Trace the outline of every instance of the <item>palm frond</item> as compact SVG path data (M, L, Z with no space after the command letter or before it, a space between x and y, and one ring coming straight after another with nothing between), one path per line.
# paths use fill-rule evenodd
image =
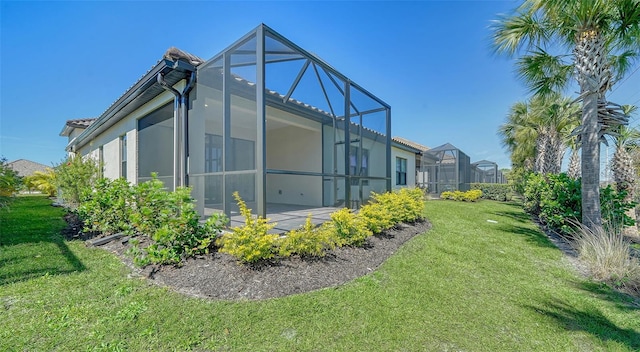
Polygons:
M636 50L626 50L616 55L611 55L609 58L609 62L611 69L614 74L615 80L617 82L623 79L626 74L634 65L636 61L640 56L640 52Z
M528 55L523 56L516 62L516 71L519 78L531 89L529 90L536 95L547 96L565 90L573 74L573 65L565 62L566 55L559 55L555 56L540 48L536 49Z
M494 47L497 53L505 53L512 55L521 48L527 49L532 46L538 46L549 38L547 23L534 12L525 11L517 13L515 16L504 15L500 15L497 20L492 21L490 28L493 34L492 39Z

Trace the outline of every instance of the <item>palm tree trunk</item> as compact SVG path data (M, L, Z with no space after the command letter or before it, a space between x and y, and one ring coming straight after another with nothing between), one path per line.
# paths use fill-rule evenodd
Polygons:
M604 94L611 78L611 74L607 62L608 57L604 39L596 28L586 28L576 33L576 45L574 49L575 68L577 75L577 79L581 89L581 94L584 94L582 112L582 132L581 136L582 150L582 221L584 225L593 230L600 228L602 223L599 193L600 181L600 127L598 121L598 100Z
M555 131L553 137L551 141L552 148L552 152L549 156L550 172L554 174L558 174L561 172L562 162L564 155L565 149L566 149L561 137L557 131Z
M575 148L577 149L572 149L571 155L569 161L568 172L568 176L573 179L577 179L581 177L580 167L581 169L580 158L579 149Z
M545 167L546 165L547 152L548 140L545 130L540 131L536 141L536 152L535 161L534 172L544 174L542 173L546 173Z
M631 158L624 145L619 145L616 149L613 159L612 168L613 178L618 192L626 192L624 202L632 202L634 198L635 184L635 172ZM637 236L638 234L637 227L625 227L623 232L630 236ZM626 212L626 215L636 222L637 220L635 208Z
M582 178L582 220L583 224L591 229L594 229L602 225L599 194L600 178L600 154L599 129L597 116L598 98L599 93L596 86L590 89L590 93L584 96L582 118L582 156L581 154L582 164L581 170Z

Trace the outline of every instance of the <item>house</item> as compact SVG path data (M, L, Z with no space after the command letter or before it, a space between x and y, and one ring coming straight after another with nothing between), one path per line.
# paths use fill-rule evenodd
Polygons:
M84 118L80 119L67 120L62 130L58 135L68 138L69 145L87 128L97 119L93 118Z
M43 172L50 168L49 166L39 163L24 159L20 159L7 163L6 166L16 172L18 176L22 177L34 175L33 174L38 171Z
M471 164L471 178L472 182L479 183L503 183L503 179L502 174L498 169L498 165L494 162L486 160L480 160L482 161L475 162Z
M123 177L134 183L147 181L155 172L168 189L190 185L199 211L204 216L218 211L233 215L237 210L232 194L237 191L255 213L262 215L283 205L291 207L358 207L369 199L371 192L384 192L393 188L415 185L415 156L420 150L391 139L391 107L313 54L301 48L265 25L261 24L208 61L173 48L95 120L68 120L61 134L69 138L67 152L93 157L102 162L104 176L111 178Z

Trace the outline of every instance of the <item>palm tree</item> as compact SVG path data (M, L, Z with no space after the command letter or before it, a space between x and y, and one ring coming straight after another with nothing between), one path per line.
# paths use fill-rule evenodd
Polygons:
M538 113L541 117L541 128L540 138L546 141L545 153L542 156L546 158L538 171L544 173L560 173L563 158L567 147L567 143L572 132L578 126L578 119L579 107L568 98L557 94L547 96L543 96L539 107L540 111Z
M577 106L567 98L556 94L548 97L535 96L527 102L519 102L513 105L507 118L507 122L500 127L498 133L503 138L503 145L510 151L513 167L540 173L559 173L566 148L566 142L571 132L577 125Z
M515 169L523 169L527 171L534 171L535 161L536 140L538 135L535 123L531 122L534 118L528 103L526 102L517 102L511 108L507 118L507 122L500 126L497 134L501 136L503 145L508 149L511 157L512 167Z
M631 150L637 148L640 143L640 131L635 128L631 128L624 126L620 126L616 132L612 137L616 148L611 165L611 169L616 187L617 191L623 191L627 192L628 200L632 200L635 187L636 173L630 154ZM622 107L625 114L629 115L636 110L635 106L626 105Z
M51 197L56 195L57 190L55 186L55 174L54 169L48 168L44 171L36 171L33 175L25 177L25 184L28 184L30 188L35 188L45 194Z
M579 99L582 103L581 136L582 160L582 196L583 223L591 228L599 227L602 223L599 200L599 163L600 142L602 135L628 123L617 107L606 102L606 93L631 67L632 60L640 55L640 0L525 0L512 16L503 16L494 23L494 44L497 51L513 55L518 49L526 49L526 54L518 60L518 70L520 77L526 81L533 91L543 95L564 89L568 86L571 77L575 77L580 87ZM561 55L554 55L549 52L557 49L562 50ZM565 61L570 55L573 59L571 63Z
M577 179L581 177L581 170L579 148L578 138L576 136L572 136L569 140L569 147L571 151L567 173L568 177L573 179Z

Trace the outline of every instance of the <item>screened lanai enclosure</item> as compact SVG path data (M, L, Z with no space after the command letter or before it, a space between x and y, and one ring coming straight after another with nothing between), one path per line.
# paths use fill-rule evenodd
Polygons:
M493 162L485 160L471 163L471 172L472 176L471 178L472 182L477 183L503 183L499 179L499 174L498 165Z
M426 187L428 193L435 194L439 194L445 191L456 191L454 190L466 191L470 189L471 175L470 158L463 151L448 143L424 152L421 163L420 172L424 175L423 179L427 181L422 184Z
M282 207L357 207L368 201L371 191L383 192L391 189L390 106L347 78L321 59L297 46L265 25L261 25L216 56L198 66L196 85L190 96L190 107L188 121L188 180L201 213L223 212L233 215L238 209L232 193L237 192L254 212L263 216Z

